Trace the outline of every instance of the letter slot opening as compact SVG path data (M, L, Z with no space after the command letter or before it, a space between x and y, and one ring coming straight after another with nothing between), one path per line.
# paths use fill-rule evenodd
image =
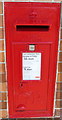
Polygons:
M16 31L48 31L50 26L48 25L16 25Z

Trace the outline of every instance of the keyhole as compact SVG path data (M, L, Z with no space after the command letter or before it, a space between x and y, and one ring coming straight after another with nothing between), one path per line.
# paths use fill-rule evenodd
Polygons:
M23 83L21 83L21 87L23 87Z

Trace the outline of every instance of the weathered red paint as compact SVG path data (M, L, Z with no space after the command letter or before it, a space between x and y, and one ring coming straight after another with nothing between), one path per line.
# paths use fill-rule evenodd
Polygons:
M6 41L7 69L8 88L8 92L9 110L9 117L12 118L18 118L37 117L46 117L53 116L53 108L54 94L55 82L56 70L57 56L59 33L60 13L60 4L58 3L41 3L15 2L6 2L4 3L5 17L5 25ZM29 48L29 44L35 44L36 49L32 52L41 52L42 53L41 72L41 80L23 80L22 77L22 53L25 52L31 52L28 48Z

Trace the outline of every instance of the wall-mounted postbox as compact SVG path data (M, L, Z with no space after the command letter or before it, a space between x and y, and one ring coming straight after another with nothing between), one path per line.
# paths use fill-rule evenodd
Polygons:
M57 56L59 32L60 14L60 4L58 3L42 3L24 2L5 2L4 6L5 10L5 27L6 41L7 69L8 87L8 91L9 111L9 116L10 118L14 118L41 117L53 116L54 96L55 77L56 75L56 66Z

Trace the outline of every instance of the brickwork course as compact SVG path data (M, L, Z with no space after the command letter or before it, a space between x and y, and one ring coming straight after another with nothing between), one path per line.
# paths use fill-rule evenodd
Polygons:
M3 119L7 119L9 120L8 109L8 103L7 105L8 101L7 99L8 95L7 90L7 86L6 71L6 60L5 62L6 54L5 40L4 25L5 27L4 22L4 1L0 0L0 119L5 120ZM60 35L59 35L60 37L58 46L59 50L58 48L58 54L57 65L58 63L56 78L56 88L55 93L54 104L55 102L54 109L54 116L51 118L40 118L39 120L62 120L62 20L61 20ZM23 2L21 1L26 2L24 1L31 2L60 2L61 4L61 0L42 0L44 1L40 0L21 0L23 1L19 0L5 0L7 3L7 1L10 2L16 2L14 1L19 2ZM62 13L62 3L61 5L61 15ZM38 118L35 119L38 120ZM61 17L62 19L62 14ZM17 119L12 119L15 120ZM33 120L32 118L31 120Z

